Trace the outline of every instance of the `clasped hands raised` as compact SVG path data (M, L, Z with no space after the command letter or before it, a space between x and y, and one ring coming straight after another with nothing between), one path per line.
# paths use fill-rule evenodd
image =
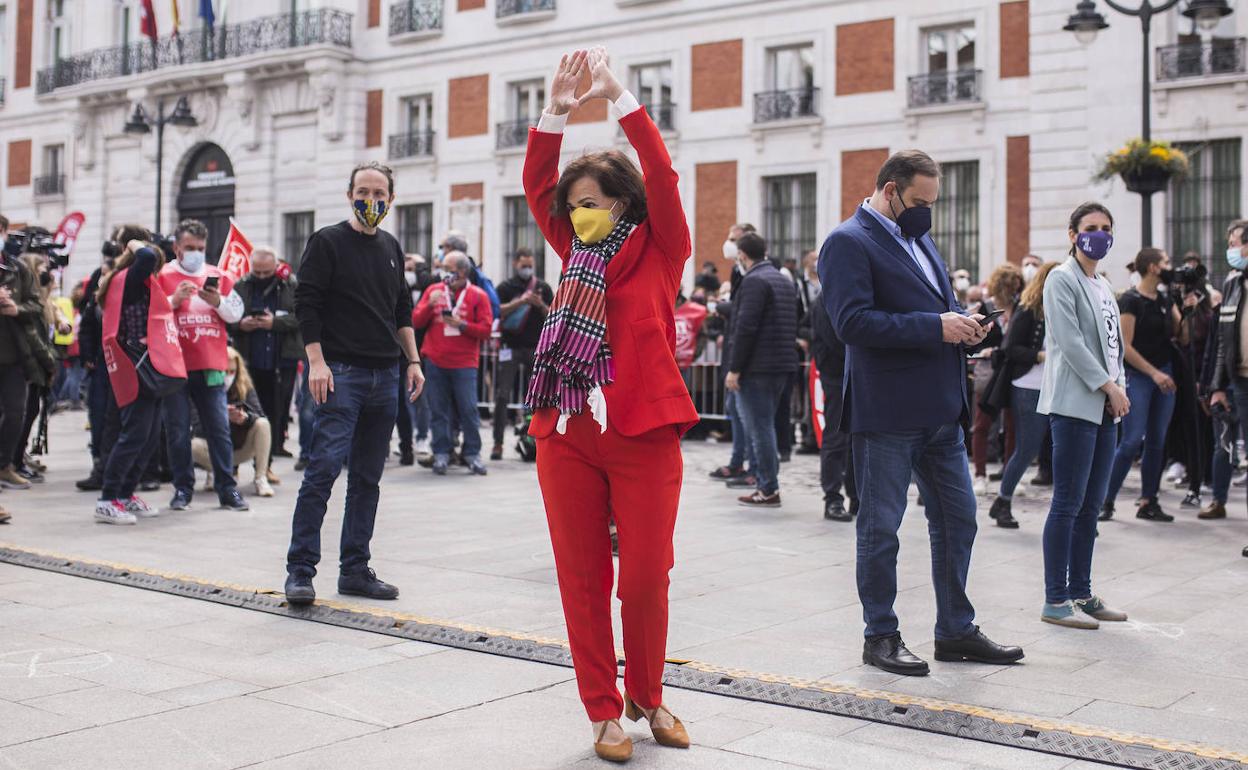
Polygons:
M611 70L606 49L600 46L587 50L577 50L562 56L551 83L547 111L554 115L564 115L594 99L605 98L613 102L624 92L624 88ZM590 88L582 95L577 96L576 91L588 70L591 78Z

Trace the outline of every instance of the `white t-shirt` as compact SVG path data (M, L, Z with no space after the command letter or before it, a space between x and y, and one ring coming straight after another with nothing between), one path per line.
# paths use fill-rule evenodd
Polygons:
M1105 283L1094 277L1089 277L1084 273L1083 280L1088 281L1094 290L1094 296L1099 296L1101 305L1102 332L1105 337L1109 354L1109 358L1106 363L1110 380L1117 382L1121 372L1119 357L1121 350L1121 332L1117 312L1117 301L1112 292Z
M1042 385L1044 366L1044 362L1040 362L1033 365L1031 369L1024 375L1012 381L1013 386L1024 389L1036 390L1040 390ZM1047 338L1042 344L1042 351L1047 349Z

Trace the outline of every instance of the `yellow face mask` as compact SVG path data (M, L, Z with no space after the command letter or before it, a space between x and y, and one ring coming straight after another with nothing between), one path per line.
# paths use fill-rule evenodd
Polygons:
M578 207L571 210L570 217L574 231L581 242L588 245L598 243L610 234L617 221L612 217L613 205L612 209L607 210Z

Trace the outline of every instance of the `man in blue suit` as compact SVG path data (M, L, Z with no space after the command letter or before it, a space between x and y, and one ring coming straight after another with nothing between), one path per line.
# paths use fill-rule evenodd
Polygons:
M860 505L857 526L857 583L865 621L864 662L896 674L927 675L929 665L904 647L893 608L897 587L898 530L906 508L908 486L914 477L926 504L937 611L935 659L1007 664L1023 658L1022 649L997 645L980 632L965 589L976 526L976 503L968 468L961 421L967 411L965 347L979 344L986 336L981 315L966 316L956 300L944 264L930 235L931 207L940 193L940 168L927 154L911 149L892 155L878 172L875 193L826 238L818 263L824 303L837 333L848 347L840 427L851 435Z

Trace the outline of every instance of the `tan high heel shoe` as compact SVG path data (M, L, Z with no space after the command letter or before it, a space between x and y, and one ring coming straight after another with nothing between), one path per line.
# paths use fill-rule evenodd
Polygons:
M675 726L668 728L656 727L650 723L651 732L656 742L664 746L686 749L690 747L690 739L682 722L664 705L660 705L655 711L662 710L672 717ZM625 715L631 720L635 722L644 717L650 722L650 720L643 710L634 703L626 692L624 696L625 708Z
M633 743L627 736L623 742L616 744L606 744L601 742L609 725L613 723L620 728L618 719L606 720L599 731L594 744L594 750L598 757L608 761L620 763L628 761L633 753Z

